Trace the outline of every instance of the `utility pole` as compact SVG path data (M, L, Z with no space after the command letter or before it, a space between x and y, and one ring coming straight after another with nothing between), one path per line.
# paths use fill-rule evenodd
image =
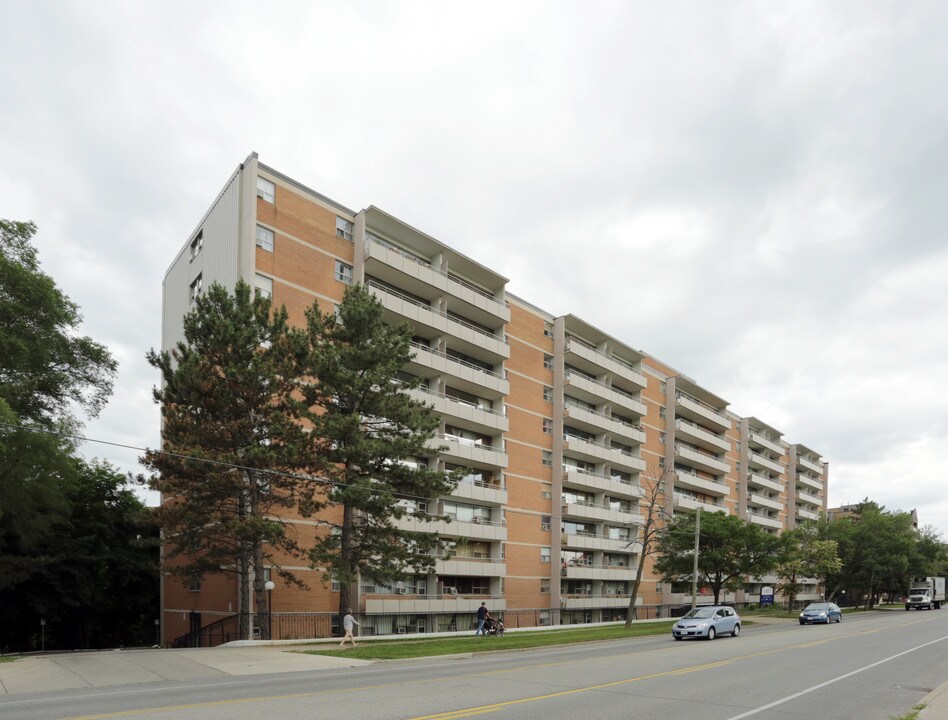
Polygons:
M699 550L700 524L701 509L699 506L696 513L695 539L692 588L692 597L691 610L696 609L697 599L698 558Z

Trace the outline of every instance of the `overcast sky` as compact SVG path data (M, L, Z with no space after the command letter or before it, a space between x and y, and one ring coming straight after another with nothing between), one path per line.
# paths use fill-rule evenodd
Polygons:
M37 222L41 265L83 310L83 331L109 347L120 364L114 397L102 415L85 426L89 437L135 446L157 446L159 417L149 392L158 379L143 355L160 344L161 284L166 268L238 163L253 150L267 164L353 209L376 205L510 278L509 291L555 314L572 313L667 363L725 399L739 415L755 415L830 461L830 505L873 499L892 509L918 509L920 522L948 532L948 79L948 4L941 2L476 2L0 2L0 217ZM85 452L136 471L137 452L90 443Z

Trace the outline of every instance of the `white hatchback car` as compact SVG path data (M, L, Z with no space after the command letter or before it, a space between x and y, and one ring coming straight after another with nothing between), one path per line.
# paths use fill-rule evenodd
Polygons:
M741 619L733 608L726 606L706 606L696 608L690 611L679 620L672 628L672 633L675 640L680 640L687 637L713 640L717 635L729 633L736 638L741 632Z

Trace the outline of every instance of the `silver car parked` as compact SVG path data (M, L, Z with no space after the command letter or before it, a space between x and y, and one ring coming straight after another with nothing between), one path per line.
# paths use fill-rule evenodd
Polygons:
M714 639L717 635L729 633L736 638L741 632L741 619L733 608L726 606L706 606L693 609L676 622L672 629L672 633L675 640L680 640L687 637Z

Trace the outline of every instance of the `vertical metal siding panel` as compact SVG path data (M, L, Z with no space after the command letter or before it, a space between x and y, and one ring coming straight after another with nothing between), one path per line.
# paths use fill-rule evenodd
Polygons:
M237 262L239 235L239 194L241 172L237 172L209 212L202 225L189 240L168 271L163 284L163 294L162 349L169 349L183 339L183 317L190 309L190 285L200 273L204 289L216 282L231 290L237 282ZM203 248L199 255L191 262L190 243L198 231L203 232Z

